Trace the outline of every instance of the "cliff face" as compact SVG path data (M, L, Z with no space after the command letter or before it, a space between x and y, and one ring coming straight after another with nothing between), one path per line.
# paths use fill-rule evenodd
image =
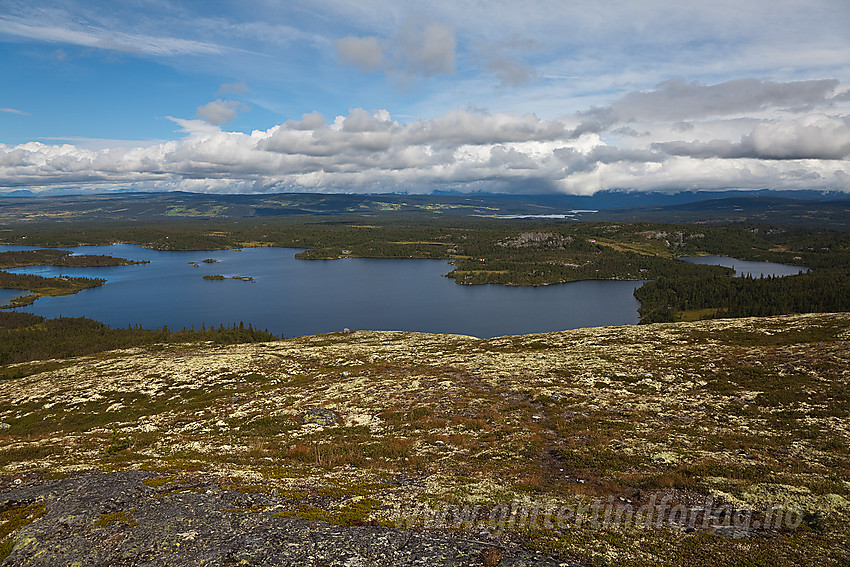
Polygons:
M731 563L840 565L850 556L848 527L839 521L850 513L850 314L831 314L592 329L491 339L395 332L357 332L224 347L196 344L115 351L82 358L32 362L4 368L10 378L0 383L0 463L3 467L0 536L8 564L107 563L229 564L311 564L400 564L457 554L455 564L507 564L555 562L667 565Z

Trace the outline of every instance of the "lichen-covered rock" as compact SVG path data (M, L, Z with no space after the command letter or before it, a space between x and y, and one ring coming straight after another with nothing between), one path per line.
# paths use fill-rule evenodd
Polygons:
M483 565L486 557L500 556L502 566L538 565L545 566L568 565L555 559L500 542L498 547L492 542L471 540L464 533L430 533L375 526L339 526L323 522L281 517L278 513L289 505L285 498L223 489L216 478L197 476L185 483L161 484L149 473L134 471L87 475L21 485L0 494L0 510L24 502L44 502L47 512L14 534L15 544L4 564L52 567L59 565L99 565L193 567L200 565L326 566Z
M263 559L264 539L312 533L314 549L335 548L350 564L373 565L385 560L355 550L373 548L368 538L410 537L407 545L385 545L387 564L404 564L446 539L446 565L466 539L504 548L506 557L520 557L511 542L595 564L663 566L702 565L717 557L727 564L805 564L820 567L846 566L850 505L850 312L602 328L487 339L390 331L316 335L266 343L221 346L212 343L163 345L3 366L0 395L0 453L0 527L1 556L15 542L8 565L59 565L73 562L62 546L73 544L81 564L150 564L227 564L232 559L187 552L232 546L236 564L334 564L334 555L285 555L280 561ZM614 512L650 506L653 501L698 518L698 524L682 531L679 513L660 516L650 528L616 525L606 532L576 520L592 515L597 503ZM95 488L98 471L160 470L164 476L137 481L125 496ZM752 512L753 529L729 532L706 511ZM454 564L495 564L497 552L475 558L475 546ZM37 479L71 474L69 480L44 483ZM795 510L778 526L776 510ZM554 529L546 510L560 510ZM576 521L560 526L573 510ZM465 511L479 509L471 523Z
M302 424L315 424L325 426L333 425L337 420L336 414L330 410L322 408L317 408L308 410L301 419Z

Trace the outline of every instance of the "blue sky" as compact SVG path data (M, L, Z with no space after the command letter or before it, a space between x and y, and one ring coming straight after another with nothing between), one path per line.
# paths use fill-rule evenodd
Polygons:
M338 0L225 2L152 0L55 2L0 0L0 192L27 189L39 192L137 190L182 190L224 192L317 191L546 191L587 194L603 189L651 190L791 188L850 191L850 3L845 0L628 1L620 0L433 1L428 3Z

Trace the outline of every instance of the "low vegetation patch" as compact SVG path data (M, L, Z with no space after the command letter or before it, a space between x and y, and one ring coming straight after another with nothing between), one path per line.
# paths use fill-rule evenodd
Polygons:
M850 514L850 353L850 315L838 313L601 328L489 339L399 332L352 332L252 344L181 343L6 365L0 389L0 466L7 478L38 474L73 475L95 470L138 469L156 472L144 482L155 498L210 490L210 486L276 500L232 505L232 513L268 514L345 526L367 525L470 532L470 537L507 538L564 560L603 565L843 565L849 533L845 520ZM107 512L94 525L132 524L132 512ZM6 325L15 329L29 322L15 314ZM479 559L497 565L498 551Z

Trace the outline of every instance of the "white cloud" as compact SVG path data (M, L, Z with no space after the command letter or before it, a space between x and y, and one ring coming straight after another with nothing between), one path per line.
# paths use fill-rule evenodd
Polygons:
M235 95L244 94L250 92L247 86L244 82L240 81L239 82L227 83L221 85L217 93L219 95Z
M0 112L12 114L22 115L25 116L29 116L29 114L25 112L18 109L12 108L0 108Z
M228 124L234 120L240 111L248 110L248 106L236 101L218 99L198 107L197 112L198 116L211 124L224 125Z
M675 79L663 82L654 90L628 93L606 106L598 107L578 114L583 120L576 130L579 134L588 131L599 132L619 123L644 122L673 122L676 128L688 128L688 120L736 116L772 109L780 108L799 111L829 105L839 100L837 93L839 82L833 79L786 82L780 83L749 78L734 80L712 85Z
M793 120L765 122L757 125L752 132L741 140L741 146L755 157L766 159L828 159L841 160L850 158L850 116L834 117L823 115L810 115Z
M457 43L454 27L446 23L434 21L425 21L415 18L406 20L392 38L384 39L374 36L359 37L349 36L341 38L335 42L338 57L340 61L354 65L362 72L369 73L381 70L391 73L399 73L405 76L428 76L454 74Z
M365 73L369 73L377 71L383 68L386 63L382 48L379 39L375 37L345 37L336 41L335 45L339 57L342 62L354 65L361 71Z
M850 157L850 116L829 116L822 114L804 116L790 120L773 120L760 122L737 142L720 139L715 139L708 142L696 141L678 141L658 143L653 144L653 148L672 155L703 159L710 158L751 158L765 160L844 160Z
M397 39L402 68L412 73L427 76L442 74L451 74L455 72L455 63L456 41L454 26L441 22L433 21L419 22L415 20L409 20L402 28Z
M139 53L161 56L171 56L187 54L217 54L222 52L222 47L210 43L174 37L147 35L64 22L48 25L36 25L20 19L0 17L0 33L44 41L69 44L101 49Z
M634 147L607 145L596 132L575 136L575 130L560 120L543 120L531 115L489 114L455 111L441 116L404 123L394 119L387 111L355 109L330 121L316 112L252 134L225 131L205 120L173 119L186 134L182 140L126 149L87 150L70 144L48 145L35 142L13 146L0 145L0 186L130 186L148 189L180 189L196 191L324 191L343 190L359 192L404 189L418 192L447 187L515 191L530 187L585 194L608 188L649 189L779 188L850 189L850 116L809 113L785 120L750 119L747 133L735 139L717 139L705 143L692 138L652 144L655 138L641 135L628 140ZM666 125L671 136L725 131L699 122L690 130L674 123Z

